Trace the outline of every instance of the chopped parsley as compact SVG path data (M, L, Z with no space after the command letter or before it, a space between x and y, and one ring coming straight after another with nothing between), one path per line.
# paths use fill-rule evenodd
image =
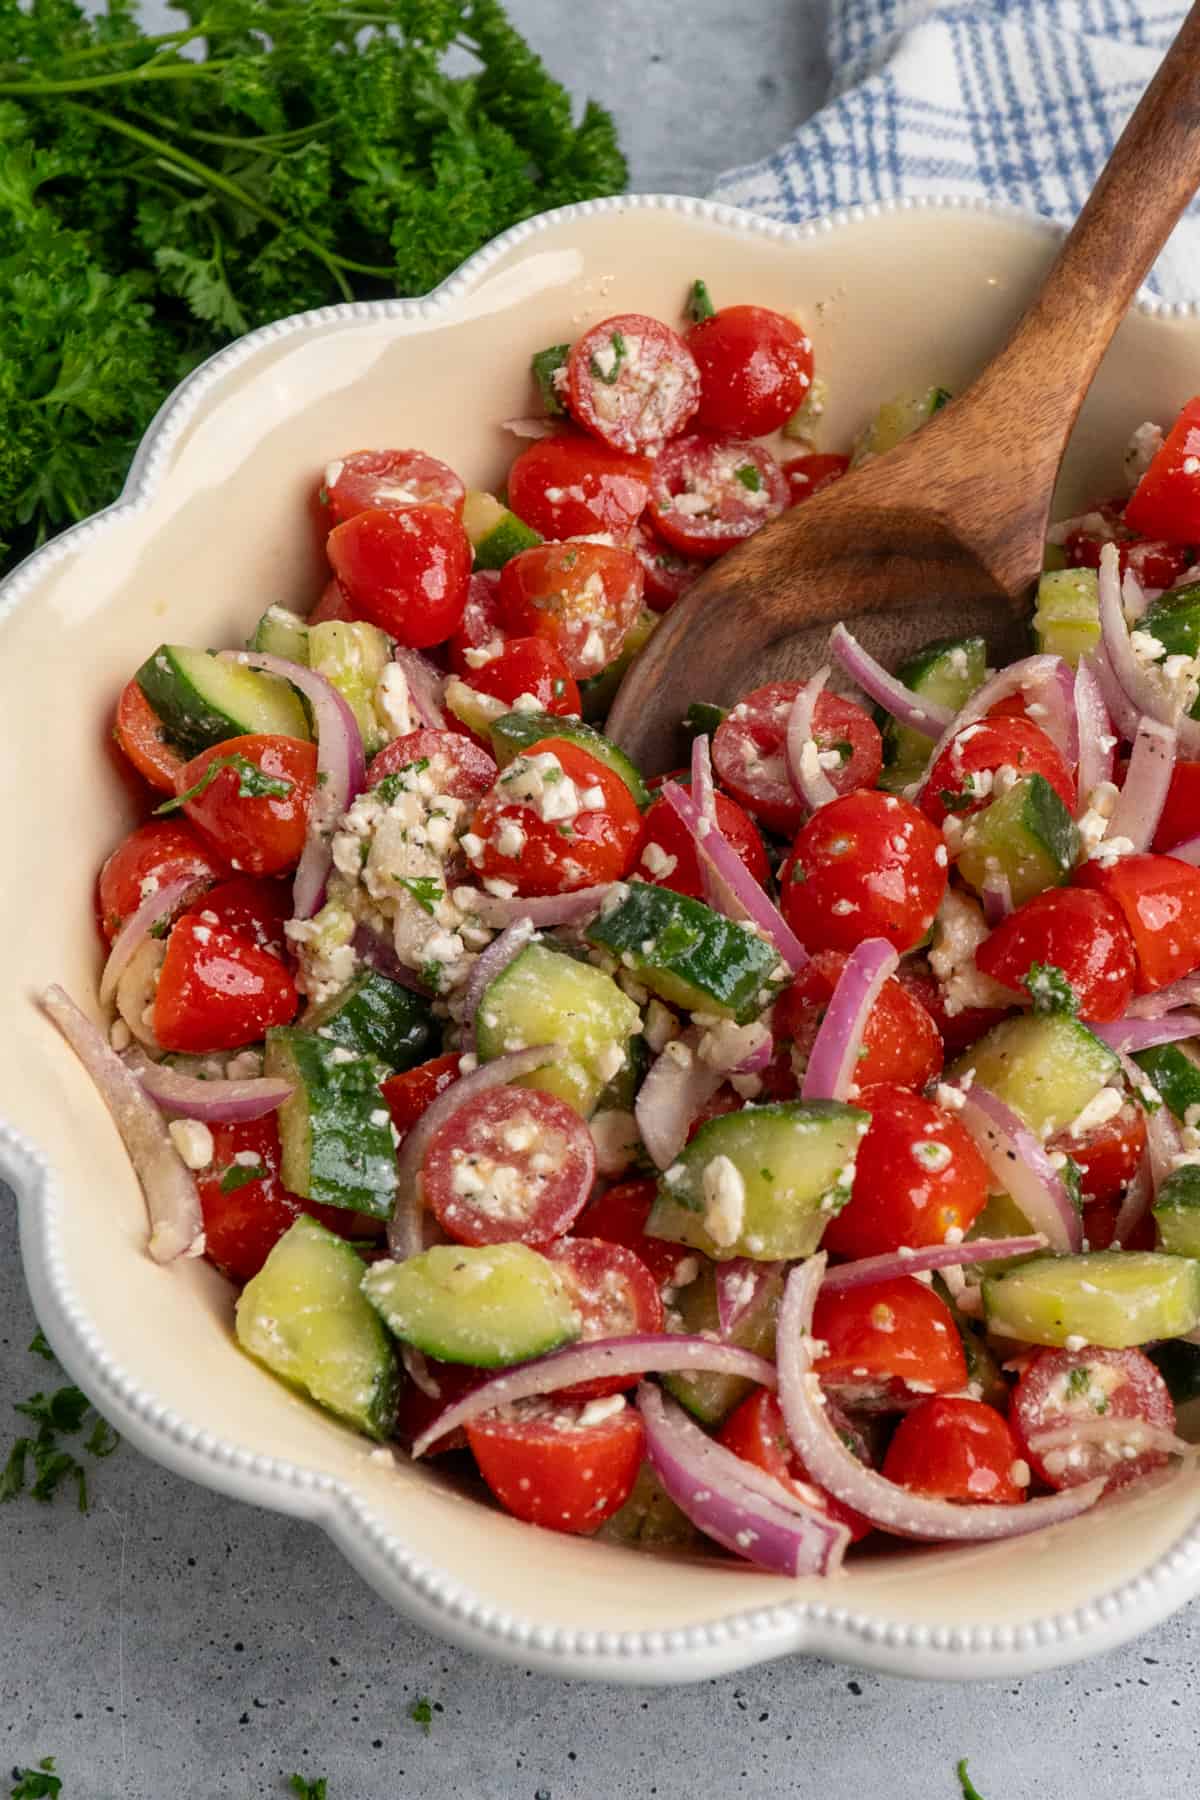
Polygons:
M1063 970L1058 965L1033 962L1022 982L1030 996L1035 1014L1064 1014L1075 1017L1079 1010L1079 999Z
M62 1788L62 1780L54 1771L56 1766L54 1757L45 1757L34 1768L12 1769L12 1778L15 1785L10 1789L10 1800L54 1800Z
M555 378L559 371L565 368L569 354L569 344L557 344L535 353L531 360L532 373L546 414L552 416L565 416L566 409L561 398Z
M1091 1365L1085 1364L1071 1369L1068 1374L1066 1384L1066 1396L1068 1400L1088 1397L1093 1411L1099 1415L1107 1413L1109 1405L1108 1397L1101 1390L1091 1391L1093 1371Z
M433 1709L431 1701L426 1697L419 1697L412 1705L409 1710L409 1716L412 1721L420 1725L427 1736L430 1732L433 1718Z
M984 1800L975 1787L968 1774L968 1766L967 1759L963 1758L956 1764L956 1772L961 1788L962 1800Z
M610 343L614 354L614 358L609 372L605 373L596 356L592 355L589 359L589 369L594 378L606 385L614 385L618 379L621 366L627 355L627 345L621 332L613 332L610 337Z
M687 316L694 323L698 323L714 315L715 309L705 280L698 278L692 282L686 307Z
M220 1176L219 1190L225 1194L233 1193L252 1182L264 1179L268 1172L262 1164L252 1165L235 1164L228 1165Z
M182 807L186 801L197 798L205 792L223 770L234 769L238 775L237 798L286 798L295 784L288 778L269 775L241 753L235 752L215 759L208 765L200 779L190 788L154 809L156 816L172 812Z
M289 1791L300 1800L327 1800L327 1779L323 1777L309 1780L298 1774L293 1774L289 1781Z
M35 1331L34 1336L28 1347L29 1352L37 1355L48 1361L56 1360L52 1351L40 1328Z
M405 889L419 906L430 916L434 916L438 903L445 897L445 890L442 884L433 877L398 877L398 884Z
M971 805L973 796L970 792L941 789L938 796L945 810L949 813L956 813L966 810Z
M1081 1216L1083 1209L1082 1172L1078 1163L1068 1155L1059 1173L1076 1213Z
M35 1434L25 1433L15 1439L0 1470L0 1502L12 1500L26 1492L38 1502L50 1503L65 1483L74 1483L80 1512L88 1511L87 1472L83 1464L63 1445L62 1438L75 1436L83 1429L91 1412L90 1402L77 1386L65 1385L48 1394L39 1390L14 1408L37 1428ZM96 1458L110 1455L119 1443L119 1436L99 1413L92 1415L92 1428L82 1448ZM55 1360L40 1330L28 1347L32 1353Z
M384 776L371 791L386 805L391 805L401 792L410 791L412 783L404 778L418 775L429 768L430 759L426 757L405 764L399 769Z
M750 462L740 466L734 471L736 479L750 492L757 493L761 491L762 485L761 475L757 467Z
M444 972L444 965L435 959L429 959L422 966L420 970L420 978L425 987L434 993L440 993Z
M930 396L930 416L941 410L953 397L951 391L940 386L933 389Z

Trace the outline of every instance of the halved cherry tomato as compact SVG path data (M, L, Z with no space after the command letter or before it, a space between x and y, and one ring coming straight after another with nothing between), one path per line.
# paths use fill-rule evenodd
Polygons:
M592 1199L578 1220L580 1235L627 1247L648 1268L660 1288L678 1286L680 1273L689 1263L699 1267L695 1254L676 1244L648 1236L645 1230L646 1220L657 1198L658 1184L654 1178L623 1181Z
M949 1308L931 1288L912 1278L903 1276L842 1292L819 1293L813 1315L812 1337L826 1347L814 1366L823 1386L846 1408L870 1412L904 1410L933 1392L954 1392L966 1386L967 1372L962 1342Z
M803 822L807 811L788 775L785 757L786 723L802 684L779 680L752 691L731 710L714 733L712 751L715 774L736 800L770 830L791 836ZM837 752L842 760L825 771L838 794L875 785L882 765L881 733L861 706L839 696L821 692L813 714L814 737L820 752Z
M470 1422L466 1428L469 1444L485 1482L506 1510L521 1520L571 1534L591 1533L622 1506L632 1490L643 1455L644 1433L639 1413L629 1405L593 1424L582 1423L581 1414L589 1403L571 1405L552 1395L549 1400L524 1401L502 1414L492 1413Z
M422 726L385 745L372 760L368 769L367 786L372 789L388 776L416 762L428 761L427 773L435 789L446 796L474 804L492 787L498 772L496 763L488 752L463 733Z
M1190 545L1200 542L1200 396L1186 402L1124 509L1129 527L1145 536Z
M1082 1195L1085 1202L1104 1203L1120 1201L1140 1168L1146 1148L1147 1132L1145 1111L1137 1101L1129 1099L1113 1117L1077 1136L1068 1128L1049 1139L1048 1149L1068 1154L1078 1165ZM1108 1247L1099 1243L1093 1230L1092 1210L1090 1206L1085 1231L1092 1249Z
M1200 967L1200 871L1168 855L1147 853L1126 855L1108 867L1092 859L1076 871L1074 882L1108 897L1121 912L1132 935L1138 963L1136 986L1138 994L1157 990Z
M1200 761L1177 760L1173 769L1169 788L1152 843L1152 849L1157 852L1168 852L1189 839L1200 835Z
M568 404L573 417L589 432L620 451L653 455L685 426L699 403L701 374L684 340L666 325L644 314L623 314L602 321L578 338L569 355L566 378Z
M850 1201L826 1226L822 1244L837 1255L861 1257L944 1242L952 1230L964 1235L986 1205L990 1184L988 1170L969 1134L957 1119L920 1095L891 1084L868 1088L857 1102L870 1113L870 1127L859 1143Z
M1133 996L1136 959L1133 942L1123 917L1115 905L1102 894L1080 888L1055 888L1036 895L994 928L989 938L976 950L976 968L1025 999L1024 980L1033 964L1060 968L1077 997L1081 1018L1098 1024L1122 1018Z
M1098 569L1101 552L1106 542L1115 542L1118 552L1118 571L1122 576L1129 570L1144 586L1161 589L1172 587L1194 559L1190 545L1167 542L1157 532L1147 538L1139 537L1128 522L1126 502L1120 498L1102 502L1094 510L1101 522L1094 531L1079 527L1066 538L1064 548L1068 566Z
M530 444L516 459L509 472L507 487L509 504L518 517L544 538L556 540L599 533L612 533L618 541L624 539L645 508L649 496L651 465L645 457L631 455L579 433L563 433Z
M760 1387L742 1401L723 1423L717 1435L717 1441L745 1461L773 1477L803 1501L848 1527L852 1542L860 1541L874 1528L871 1522L812 1481L801 1458L791 1444L778 1400L770 1390ZM870 1463L866 1442L834 1401L826 1400L827 1415L840 1436L851 1441L860 1460Z
M381 1084L381 1091L391 1114L392 1122L401 1139L410 1131L437 1096L459 1078L459 1053L449 1053L430 1060L413 1068L390 1077Z
M123 689L116 711L114 734L119 747L138 773L153 787L163 792L175 792L175 777L185 759L167 742L163 726L135 679L131 679Z
M579 716L582 705L578 686L557 647L543 636L510 637L495 656L468 672L461 678L471 690L503 701L509 708L525 696L533 696L540 711L557 716Z
M1041 1349L1024 1369L1012 1397L1010 1417L1025 1458L1041 1480L1054 1489L1068 1488L1106 1475L1108 1492L1167 1464L1168 1456L1163 1449L1147 1449L1126 1458L1120 1435L1121 1421L1139 1421L1156 1430L1175 1431L1175 1409L1162 1377L1149 1358L1136 1349L1085 1348L1081 1350ZM1090 1434L1100 1422L1111 1422L1114 1428L1110 1440ZM1072 1427L1086 1427L1090 1435L1070 1442Z
M421 1167L425 1202L454 1241L472 1246L514 1241L544 1246L568 1231L586 1202L595 1176L595 1150L590 1132L576 1111L555 1096L532 1089L501 1085L465 1101L431 1138Z
M642 579L641 566L631 552L590 542L539 545L516 555L502 568L499 588L502 618L507 632L515 636L540 635L557 645L571 674L577 678L598 674L618 653L641 607Z
M433 505L441 506L461 517L467 489L449 465L419 450L359 450L328 464L320 493L333 527L364 510Z
M843 478L849 469L850 459L846 455L830 453L800 455L785 461L782 467L789 484L792 505L798 504Z
M547 1253L570 1289L582 1323L581 1341L591 1341L633 1334L659 1334L663 1328L663 1304L652 1272L629 1247L597 1238L569 1235L550 1247ZM562 1399L580 1400L603 1397L637 1386L639 1376L599 1376L559 1391Z
M289 1023L297 1011L299 996L288 970L275 956L221 926L204 924L195 916L181 919L170 933L153 1008L153 1030L160 1045L167 1051L201 1053L240 1048L260 1040L268 1028Z
M282 959L288 954L284 925L293 915L289 888L282 882L256 879L246 876L235 876L209 889L185 908L185 916L195 916L209 924L216 923Z
M1071 773L1054 743L1040 727L1028 719L1003 717L984 719L963 728L942 750L930 770L920 798L921 809L938 826L950 812L965 816L991 804L994 773L1003 767L1012 767L1020 779L1038 773L1050 783L1069 812L1074 812L1077 797Z
M771 453L753 441L688 435L666 446L654 463L649 512L656 530L667 542L690 557L711 562L785 509L791 496L787 480Z
M234 869L256 875L275 875L294 867L305 845L308 811L316 783L317 752L314 744L283 736L249 734L214 744L189 761L179 772L177 792L189 821Z
M762 436L780 428L802 404L811 386L813 364L812 343L792 318L762 306L740 304L725 307L690 327L685 340L701 373L700 403L695 420L696 429L719 435Z
M97 885L97 911L102 932L111 942L123 923L152 893L178 879L194 876L198 890L210 887L224 876L224 866L187 823L176 819L153 819L135 828L108 857L100 869Z
M1084 1218L1084 1248L1090 1252L1114 1248L1129 1250L1154 1250L1156 1246L1156 1227L1152 1211L1146 1211L1132 1228L1123 1227L1123 1237L1119 1242L1116 1235L1123 1199L1115 1198L1087 1203Z
M855 1078L859 1090L884 1082L915 1090L923 1087L941 1072L944 1057L942 1040L932 1017L917 997L894 976L885 982L868 1017ZM807 1059L829 1000L847 959L842 951L818 951L775 1002L774 1027L776 1038L790 1041L799 1059Z
M357 513L331 532L326 543L329 559L357 617L376 624L410 647L425 648L441 643L458 628L466 604L473 553L461 520L443 506L418 505L393 508L371 508Z
M685 555L665 542L643 519L634 528L630 546L643 571L645 604L660 613L667 611L704 571L705 563Z
M625 781L592 756L564 739L547 738L538 741L508 765L475 812L471 829L483 846L471 860L476 873L484 879L510 881L523 896L566 894L588 886L622 879L633 866L642 820ZM560 775L552 764L539 765L538 758L555 758ZM555 805L549 804L549 789L553 790ZM553 778L547 789L544 773Z
M939 831L907 800L863 789L843 796L820 808L799 831L791 853L780 872L780 902L786 920L811 952L821 948L850 950L867 937L884 937L901 953L914 947L930 928L947 886L946 851Z
M1019 1504L1027 1498L1028 1480L1017 1481L1021 1457L1017 1440L1003 1415L984 1402L964 1397L930 1397L903 1417L890 1443L882 1468L885 1478L913 1492L942 1500L971 1504Z
M450 668L458 674L467 676L491 654L503 645L505 635L501 620L498 570L477 570L472 573L469 584L467 601L460 624L447 643L447 655Z
M307 623L311 625L334 621L353 622L359 615L355 612L345 591L336 579L331 579L326 585L316 605L308 616Z
M637 859L638 878L696 899L706 898L696 842L665 799L656 799L644 815ZM769 864L762 840L751 819L735 802L719 791L715 796L716 824L755 881L764 887L769 877Z
M946 1013L944 992L923 957L907 957L901 964L895 979L922 1005L934 1022L942 1039L947 1055L954 1056L973 1043L988 1030L1007 1016L1010 1009L1000 1008L968 1007L953 1014Z

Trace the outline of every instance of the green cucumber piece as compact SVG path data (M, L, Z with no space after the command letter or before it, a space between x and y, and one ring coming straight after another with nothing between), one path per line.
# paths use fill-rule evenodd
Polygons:
M271 605L261 616L247 647L268 654L281 657L303 666L308 664L308 625L300 615L278 605Z
M361 1294L365 1266L353 1248L315 1219L302 1214L275 1244L258 1274L250 1279L235 1304L235 1335L241 1348L281 1379L303 1390L317 1403L377 1440L387 1440L394 1424L399 1382L395 1353L378 1316Z
M310 734L301 699L286 682L205 651L163 643L139 668L134 679L160 720L168 741L189 758L230 737L252 734L282 735L308 741Z
M742 1256L767 1261L810 1256L817 1248L827 1220L839 1211L849 1196L858 1144L868 1125L868 1114L835 1101L773 1102L721 1116L703 1125L660 1180L657 1198L647 1220L646 1233L698 1249L717 1261ZM706 1172L720 1159L735 1196L732 1206L712 1206L708 1190L715 1177ZM711 1230L723 1212L720 1243Z
M1039 580L1035 610L1031 623L1038 651L1061 656L1074 667L1083 655L1095 649L1100 638L1098 574L1093 569L1046 569Z
M1007 791L969 819L956 861L961 876L979 893L990 876L1001 874L1008 878L1014 906L1019 907L1038 893L1067 881L1081 852L1078 828L1058 795L1042 775L1036 774L1018 781Z
M1146 1348L1146 1353L1162 1376L1172 1400L1177 1407L1200 1398L1200 1345L1178 1340L1173 1340Z
M382 1261L367 1270L361 1290L395 1336L437 1359L480 1367L504 1366L542 1355L579 1337L582 1324L566 1283L551 1261L521 1242L485 1246L437 1245L401 1263Z
M298 1027L277 1027L267 1031L263 1073L292 1081L295 1090L278 1112L282 1181L293 1192L324 1203L385 1218L391 1215L396 1187L396 1158L391 1136L390 1116L378 1087L389 1071L374 1058Z
M1179 654L1195 657L1200 651L1200 584L1195 582L1170 590L1150 605L1138 623L1139 631L1149 634L1161 643L1167 656ZM1191 717L1200 717L1200 697L1191 708Z
M822 419L827 408L829 392L828 383L822 376L815 376L811 382L804 401L780 428L784 438L810 444L815 449L820 432Z
M967 1369L968 1387L973 1395L1003 1411L1007 1409L1009 1390L999 1360L989 1345L978 1324L959 1310L947 1283L939 1272L934 1272L931 1285L952 1315L962 1346Z
M706 1426L719 1424L755 1387L749 1378L705 1372L671 1372L662 1377L664 1385L682 1405ZM752 1303L744 1310L726 1341L768 1358L774 1358L777 1317L784 1286L784 1270L775 1270L763 1281ZM706 1261L695 1280L678 1290L675 1303L684 1332L720 1336L714 1266Z
M1149 1251L1104 1251L1081 1255L1041 1256L1001 1276L985 1277L982 1287L985 1314L990 1331L1043 1346L1065 1346L1071 1338L1102 1348L1124 1348L1186 1334L1200 1324L1200 1263L1193 1258Z
M583 717L590 722L603 719L607 714L628 668L661 622L662 615L644 607L631 626L616 657L597 674L579 681Z
M947 1079L954 1079L973 1069L975 1081L995 1094L1036 1133L1044 1138L1069 1124L1105 1085L1122 1079L1118 1056L1080 1022L1064 1013L1029 1014L997 1024L957 1059Z
M589 942L613 955L650 991L669 1003L692 1011L713 1012L743 1023L757 1016L773 1000L786 975L776 950L744 925L730 920L703 903L650 884L631 881L626 896L613 909L600 915L584 932Z
M544 713L508 712L493 720L487 728L497 761L502 768L534 745L547 738L557 738L583 749L621 779L628 788L640 810L645 810L653 799L637 768L626 755L599 732L578 720Z
M403 1072L436 1054L441 1035L429 1000L389 980L371 968L362 968L347 987L321 1004L309 1007L299 1024L303 1030L359 1053L369 1053L391 1072Z
M498 569L522 551L544 542L540 535L522 521L493 495L479 490L469 490L466 496L462 518L463 526L474 549L474 564L477 569Z
M596 1104L596 1113L608 1111L632 1112L637 1092L649 1064L649 1050L644 1036L639 1033L629 1039L625 1049L625 1060L622 1066L606 1085L598 1097Z
M1187 1257L1200 1257L1200 1167L1184 1164L1170 1173L1162 1184L1153 1207L1153 1214L1157 1228L1159 1247L1166 1252Z
M477 1051L482 1061L492 1060L508 1049L554 1043L562 1048L554 1063L522 1078L523 1084L554 1094L588 1118L611 1082L621 1073L610 1068L615 1047L622 1050L641 1028L640 1010L604 971L540 942L530 943L484 990L475 1019Z
M682 725L685 736L689 744L697 737L705 735L712 737L727 715L727 709L708 702L691 702L683 718Z
M391 660L392 641L382 630L369 622L330 620L311 626L309 633L309 663L315 671L325 676L351 707L359 726L366 755L374 755L393 734L385 728L376 711L374 697L384 670Z
M962 638L944 638L931 642L896 667L896 678L919 696L957 713L986 678L987 648L983 638L974 636ZM901 787L919 778L929 760L934 740L878 711L876 717L882 728L885 762Z
M567 411L555 380L556 374L566 366L570 351L570 344L555 344L535 353L531 359L531 371L539 392L544 411L549 417L565 417Z
M856 468L869 458L884 454L917 429L945 405L952 396L948 389L933 385L922 393L900 395L883 404L871 422L855 441L850 467Z
M1133 1059L1148 1076L1170 1110L1180 1121L1186 1123L1189 1109L1200 1108L1200 1046L1195 1039L1177 1043L1160 1045L1136 1054Z
M665 1491L649 1464L643 1462L629 1496L620 1509L607 1520L596 1535L598 1539L635 1549L688 1548L698 1547L703 1543L702 1535Z

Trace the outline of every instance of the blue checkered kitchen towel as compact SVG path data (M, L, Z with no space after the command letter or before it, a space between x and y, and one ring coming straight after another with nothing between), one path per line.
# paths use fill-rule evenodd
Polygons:
M798 221L864 202L927 195L975 196L1069 222L1077 214L1116 138L1182 20L1184 5L1151 0L830 0L828 47L834 78L830 101L772 156L723 176L713 196L777 218ZM1200 211L1193 205L1157 264L1147 287L1167 299L1200 299Z

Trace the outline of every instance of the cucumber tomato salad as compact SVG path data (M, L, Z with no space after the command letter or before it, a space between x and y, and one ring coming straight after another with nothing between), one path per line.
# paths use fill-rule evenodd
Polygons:
M951 1544L1010 1536L1069 1518L1185 1455L1174 1407L1200 1385L1200 569L1200 402L1133 437L1124 491L1053 531L1026 657L992 670L981 638L944 638L890 673L838 625L825 669L744 695L730 711L681 695L681 767L649 781L604 734L604 714L623 670L664 612L717 555L902 437L948 397L940 390L888 402L846 456L820 449L822 402L809 339L794 319L748 304L715 309L697 282L684 320L619 315L532 359L539 410L509 424L519 443L503 497L469 490L446 463L417 449L349 450L326 467L317 499L331 577L309 616L268 604L244 647L151 646L116 704L115 739L145 787L146 815L99 870L102 1030L55 987L42 1000L110 1106L146 1194L154 1259L205 1255L236 1286L235 1337L249 1357L377 1444L374 1455L471 1459L502 1508L533 1524L640 1544L711 1546L781 1574L829 1573L869 1533Z

